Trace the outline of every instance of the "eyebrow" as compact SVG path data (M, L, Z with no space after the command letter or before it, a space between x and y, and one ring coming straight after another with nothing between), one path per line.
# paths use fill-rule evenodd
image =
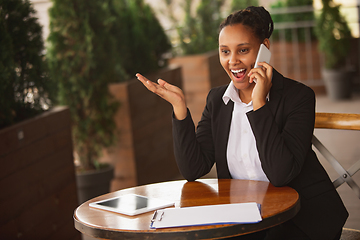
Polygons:
M242 44L238 44L237 47L246 45L250 45L250 43L240 43ZM219 45L219 47L228 47L225 45Z

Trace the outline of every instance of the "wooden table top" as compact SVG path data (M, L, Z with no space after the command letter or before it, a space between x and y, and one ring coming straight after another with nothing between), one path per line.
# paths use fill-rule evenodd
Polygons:
M167 182L152 184L121 190L100 196L84 203L75 210L74 216L75 226L80 232L93 237L109 239L121 238L122 239L215 239L247 234L265 229L282 223L294 217L300 208L299 196L295 190L289 187L275 187L271 184L267 182L245 180L225 179L201 179L194 182L188 182L184 180ZM90 208L88 203L114 197L123 195L133 193L145 196L160 198L176 202L174 207L185 207L207 205L252 202L256 202L261 204L261 214L263 219L261 222L252 224L225 224L201 226L182 227L159 229L150 229L150 222L153 215L153 211L135 216L128 216L107 211Z

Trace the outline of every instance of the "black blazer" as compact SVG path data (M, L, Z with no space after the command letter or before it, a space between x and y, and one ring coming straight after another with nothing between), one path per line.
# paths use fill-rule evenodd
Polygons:
M312 239L333 239L343 226L349 214L326 172L318 160L316 155L312 149L311 140L313 134L315 115L315 95L311 88L293 80L286 78L274 70L269 100L264 106L256 111L247 112L247 116L256 140L256 144L263 170L272 184L276 186L289 186L295 189L300 194L301 207L300 212L291 220ZM226 106L221 98L228 86L222 86L213 89L209 92L206 105L196 131L189 111L186 119L179 121L173 118L174 151L179 170L188 181L193 181L208 173L211 169L214 163L216 163L218 178L231 178L227 163L226 153L233 108L232 100Z

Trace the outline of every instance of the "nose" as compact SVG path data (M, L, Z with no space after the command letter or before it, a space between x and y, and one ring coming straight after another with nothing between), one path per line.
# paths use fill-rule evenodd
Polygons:
M236 64L240 62L240 60L238 59L236 54L231 54L231 55L228 62L231 66L232 65Z

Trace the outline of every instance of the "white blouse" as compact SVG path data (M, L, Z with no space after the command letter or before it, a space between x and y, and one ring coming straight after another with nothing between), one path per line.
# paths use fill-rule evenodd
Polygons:
M227 162L231 176L235 179L241 179L265 181L269 181L262 168L258 153L256 146L256 141L246 114L249 111L253 110L253 105L252 101L247 104L242 102L239 96L238 89L237 90L231 81L223 96L223 100L226 106L231 99L234 103L234 107L233 111L227 149Z

